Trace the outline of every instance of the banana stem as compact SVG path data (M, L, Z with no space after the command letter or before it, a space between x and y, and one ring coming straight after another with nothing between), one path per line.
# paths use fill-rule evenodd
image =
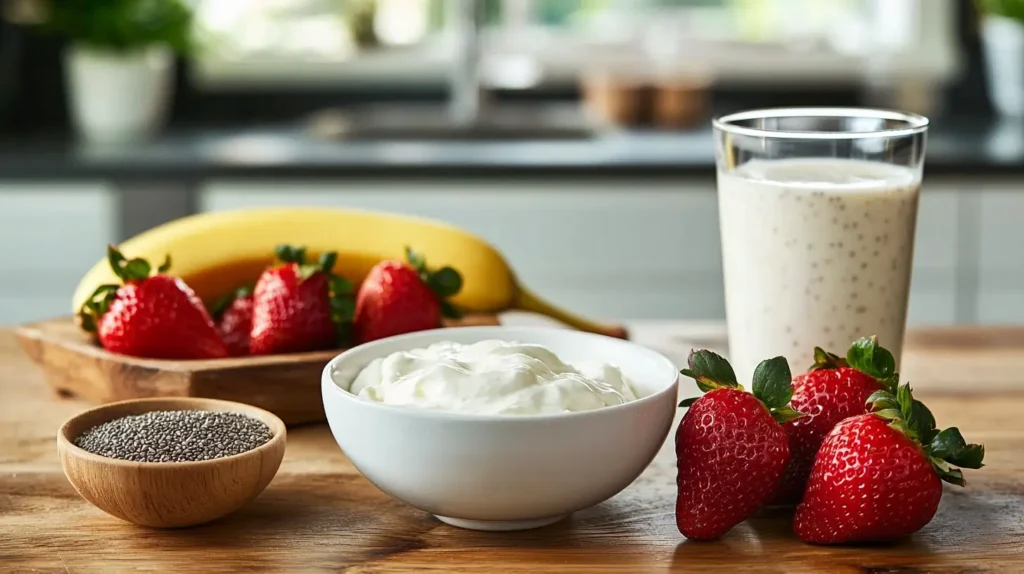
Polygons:
M513 309L537 313L557 320L569 326L579 330L624 339L628 338L628 334L624 326L606 324L591 321L565 311L542 299L520 284L516 289L516 298L512 305Z

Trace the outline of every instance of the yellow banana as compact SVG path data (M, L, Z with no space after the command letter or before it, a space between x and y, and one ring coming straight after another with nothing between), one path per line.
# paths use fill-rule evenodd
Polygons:
M501 254L482 239L456 227L427 219L364 210L300 207L295 208L263 208L204 213L187 217L156 227L122 243L119 247L126 256L161 261L166 254L172 258L171 273L184 279L205 302L213 301L241 285L254 282L265 268L273 262L274 246L283 243L306 247L309 255L315 258L325 251L336 251L338 255L335 272L355 283L361 282L373 266L385 259L404 259L406 245L423 254L431 269L449 265L461 272L464 281L462 289L451 302L467 312L490 313L513 309L532 311L552 317L581 330L624 337L624 331L619 327L592 322L559 309L537 297L521 286ZM73 297L73 313L77 310L99 285L118 282L104 258L82 277Z

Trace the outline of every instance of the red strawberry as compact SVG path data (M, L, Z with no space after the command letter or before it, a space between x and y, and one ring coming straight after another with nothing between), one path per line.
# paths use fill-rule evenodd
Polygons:
M458 311L443 299L455 294L461 289L462 279L459 273L451 267L444 267L434 272L428 271L424 259L407 247L408 264L392 260L381 262L372 269L360 287L356 299L354 329L357 343L361 343L401 334L441 327L443 316L458 317Z
M789 457L786 435L780 423L801 415L789 407L791 372L784 356L764 361L756 368L753 378L753 393L748 393L738 384L733 369L725 359L710 350L691 351L684 374L695 379L699 388L706 393L701 397L684 401L680 406L690 406L677 429L675 440L677 459L677 488L676 521L680 532L689 539L708 540L720 537L761 507L775 490Z
M108 259L115 274L123 281L122 285L101 285L87 300L78 314L78 322L85 331L96 332L103 347L112 352L138 357L172 359L206 359L227 357L228 352L202 302L182 280L166 274L170 266L169 256L153 275L151 265L144 259L126 259L112 244L108 249Z
M219 333L232 356L244 356L249 354L250 335L252 323L253 298L251 285L239 289L219 301L213 308L212 314L215 319Z
M816 454L826 434L843 419L868 412L870 406L865 402L873 392L884 389L894 392L897 378L894 359L890 352L879 346L876 337L865 337L852 343L844 359L815 347L815 363L808 373L796 377L793 382L794 392L791 402L792 408L807 415L783 424L787 433L791 457L773 502L779 504L796 504L802 496Z
M869 398L876 412L855 416L842 421L827 435L816 457L803 500L796 510L794 528L797 535L806 542L824 544L888 541L910 535L923 527L933 518L942 496L942 480L961 486L966 486L961 469L950 465L974 469L983 467L984 446L966 443L956 427L938 431L931 413L921 402L913 399L909 385L901 385L895 397L890 391L878 391Z
M347 281L331 272L336 260L335 252L325 253L317 264L306 264L305 249L282 245L276 248L277 258L284 263L263 272L255 286L253 296L252 325L249 347L251 354L256 355L310 351L337 347L347 332L354 305L350 294L352 287Z

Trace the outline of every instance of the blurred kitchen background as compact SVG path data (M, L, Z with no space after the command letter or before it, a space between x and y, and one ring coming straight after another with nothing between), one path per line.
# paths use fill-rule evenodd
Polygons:
M263 205L306 204L380 209L444 219L482 235L501 248L525 282L555 302L581 313L608 319L723 319L724 307L709 117L745 108L784 105L870 105L915 111L933 118L917 238L910 321L916 324L1024 322L1024 58L1024 3L1019 0L625 0L199 0L55 0L0 0L0 245L0 325L68 314L72 290L83 272L102 256L105 244L193 212ZM88 45L114 47L118 58L81 48Z

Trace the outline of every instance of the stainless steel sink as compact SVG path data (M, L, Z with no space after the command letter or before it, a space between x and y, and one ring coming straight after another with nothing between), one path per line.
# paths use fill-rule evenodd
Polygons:
M597 127L589 122L577 105L502 105L490 107L466 122L454 119L448 107L436 105L406 105L377 105L361 108L324 110L311 117L307 125L311 134L318 139L360 141L429 140L535 140L586 139L596 136Z

